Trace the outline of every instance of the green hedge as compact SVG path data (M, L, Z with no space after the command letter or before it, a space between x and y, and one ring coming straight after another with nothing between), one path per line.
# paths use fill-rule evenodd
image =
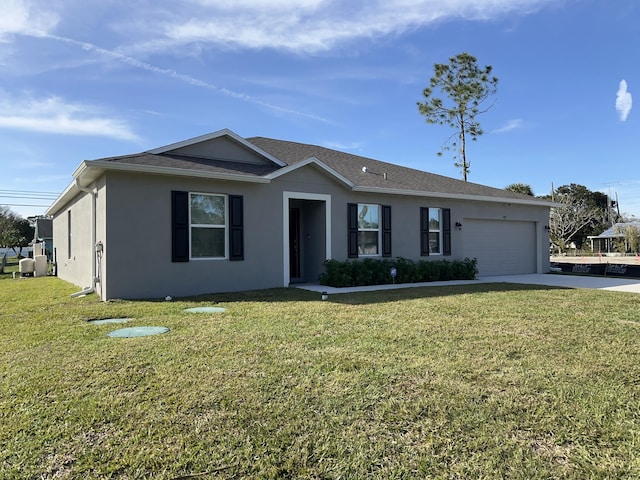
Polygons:
M325 273L321 274L319 279L320 284L335 287L341 287L388 284L395 282L391 275L391 268L396 268L395 283L409 283L454 280L470 280L475 278L478 272L477 267L477 258L451 261L447 260L423 260L416 262L400 257L395 259L377 259L349 260L345 261L329 260L325 261Z

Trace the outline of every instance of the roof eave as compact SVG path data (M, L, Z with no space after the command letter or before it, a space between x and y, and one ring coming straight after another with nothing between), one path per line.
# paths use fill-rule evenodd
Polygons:
M355 186L352 190L358 192L363 192L381 194L413 196L449 199L498 203L506 203L524 205L552 207L557 206L556 203L540 200L519 199L504 197L495 197L483 195L474 195L450 193L435 192L412 190L399 189L375 187Z
M79 191L74 181L67 186L67 187L54 201L47 209L44 214L48 216L53 216L67 204L70 200L76 196Z
M180 176L196 178L202 178L253 183L270 183L270 179L264 177L216 172L198 171L186 169L145 165L119 164L111 162L98 160L90 161L85 160L77 167L72 176L74 180L58 197L46 211L45 215L54 215L76 195L80 193L76 181L83 187L87 187L103 174L107 171L112 171L134 173L143 173L161 175Z
M144 173L162 175L183 176L187 177L204 178L246 182L253 183L270 183L267 178L260 176L255 176L243 174L238 174L187 169L149 165L119 164L97 160L88 162L87 169L83 174L86 178L90 169L99 172L98 175L106 171L115 171L135 173ZM95 178L95 175L90 176Z

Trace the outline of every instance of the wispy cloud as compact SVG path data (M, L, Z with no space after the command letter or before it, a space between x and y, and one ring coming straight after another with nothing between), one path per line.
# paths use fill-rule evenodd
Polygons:
M15 34L35 35L39 36L51 33L71 37L77 17L82 19L82 28L108 29L110 34L121 35L128 43L121 46L123 52L149 51L156 52L191 45L202 47L213 45L235 48L291 50L300 53L310 53L328 50L339 44L359 39L369 39L398 34L448 19L484 20L511 14L527 14L553 4L555 0L383 0L242 0L160 0L129 3L123 2L107 2L96 9L94 16L84 2L75 1L55 2L48 0L4 0L0 21L0 39ZM103 21L106 13L110 21ZM77 8L82 15L75 15Z
M523 120L521 119L512 119L507 122L507 124L497 129L491 131L491 133L499 134L501 133L505 133L512 130L523 128L524 124Z
M616 109L619 115L620 121L626 121L630 112L632 108L632 98L631 94L627 90L627 84L624 79L620 81L619 88L617 93L616 102Z
M180 73L172 69L163 68L140 60L125 54L111 50L106 49L90 43L78 41L73 39L56 35L47 35L47 37L61 42L74 45L86 51L95 53L130 66L136 68L148 71L152 73L172 78L186 84L211 90L221 94L275 111L282 114L291 114L327 123L331 123L330 121L312 114L287 108L272 104L255 97L223 87L218 87L212 83L201 80L192 76Z
M70 175L68 174L29 174L28 176L22 177L15 177L11 179L11 184L8 185L23 188L26 186L31 186L35 184L43 185L52 184L62 181L69 181ZM40 190L39 186L37 190ZM47 191L49 190L47 187Z
M344 143L331 141L327 141L323 143L326 148L336 149L346 151L357 151L361 150L364 144L361 142L354 142L346 144Z
M56 134L98 136L133 141L138 139L126 122L117 118L110 118L101 112L98 107L74 103L68 103L58 97L53 96L46 98L38 99L27 96L20 98L15 98L0 95L0 128L6 128L33 131Z
M54 165L53 163L40 161L22 161L17 163L16 168L23 170L41 169L53 167Z
M209 48L273 49L305 54L322 52L355 40L379 38L426 26L446 18L485 19L508 14L526 14L552 4L553 0L356 0L346 2L339 0L183 0L177 3L172 0L137 1L132 6L124 2L107 2L93 13L83 2L69 0L69 4L44 0L4 0L9 2L9 14L0 18L0 41L13 35L29 35L67 43L94 54L96 58L112 60L193 86L205 89L268 109L279 115L293 115L327 123L332 121L307 112L272 103L258 97L217 85L193 76L140 59L150 54L173 52L181 54L204 51ZM94 28L105 41L104 46L79 40L73 35L78 18L82 18L82 32ZM75 9L81 9L81 15L74 16ZM103 21L106 13L109 22Z
M363 38L369 38L401 33L407 30L418 28L448 18L485 19L520 10L528 12L549 2L542 0L395 0L383 1L357 0L346 2L338 0L310 1L282 0L278 1L246 0L236 3L207 1L196 0L196 3L204 7L200 15L182 19L178 17L162 25L165 39L178 43L204 42L249 48L271 48L310 52L326 50L340 42Z
M46 8L46 5L35 5L34 2L27 0L3 0L2 11L0 18L0 42L8 36L16 34L39 36L47 33L57 25L60 19L59 15Z

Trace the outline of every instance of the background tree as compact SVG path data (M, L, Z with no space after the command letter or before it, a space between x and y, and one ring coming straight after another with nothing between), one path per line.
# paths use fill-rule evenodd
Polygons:
M550 215L550 236L553 243L561 249L567 248L570 243L574 242L577 248L581 248L586 241L588 236L596 236L620 220L615 207L615 202L611 201L608 196L600 192L593 192L584 186L576 184L559 186L551 195L543 197L562 205L552 208Z
M506 189L505 190L530 196L534 196L533 190L531 186L527 184L521 183L513 183L504 188Z
M557 195L553 200L561 206L551 208L550 216L550 238L553 244L563 251L568 248L571 243L575 243L577 248L581 248L585 238L579 233L593 223L598 221L601 215L600 211L587 204L583 199L574 199L567 195Z
M13 249L17 256L20 257L22 248L26 247L33 238L34 234L34 229L28 220L24 219L13 212L8 207L0 206L0 247L9 248Z
M620 216L617 212L616 202L609 198L609 196L601 192L593 191L582 185L573 184L558 187L555 194L567 195L577 201L582 201L587 206L594 209L598 212L590 223L584 226L577 234L580 246L586 241L587 236L598 235L621 220Z
M636 253L640 252L640 228L638 228L637 224L632 224L624 221L619 224L615 225L613 232L618 235L622 235L622 237L617 237L614 242L615 251L623 253L632 252Z
M624 231L624 238L626 247L629 251L637 253L640 252L640 229L633 225L627 225Z
M6 238L9 234L9 230L13 228L13 224L16 216L9 207L0 206L0 247L6 247Z
M482 107L487 98L496 93L498 80L495 76L491 76L492 66L486 66L482 69L477 66L477 58L467 53L462 53L450 58L448 64L434 64L434 75L430 80L429 86L423 90L424 102L417 102L419 113L425 116L428 124L448 125L457 131L446 140L442 150L453 149L457 152L454 156L455 166L461 169L464 181L467 181L470 168L470 163L466 156L466 141L468 137L474 141L484 133L476 116L486 112L492 106ZM453 137L457 137L457 141L451 142ZM441 150L437 155L443 155Z

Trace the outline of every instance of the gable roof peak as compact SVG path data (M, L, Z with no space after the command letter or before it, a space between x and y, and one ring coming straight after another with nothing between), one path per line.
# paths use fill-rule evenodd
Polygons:
M280 167L286 166L287 164L265 151L229 129L225 128L220 130L188 139L152 149L143 153L150 154L164 154L195 145L203 143L223 137L227 137L236 143L251 151L263 157L272 163Z

